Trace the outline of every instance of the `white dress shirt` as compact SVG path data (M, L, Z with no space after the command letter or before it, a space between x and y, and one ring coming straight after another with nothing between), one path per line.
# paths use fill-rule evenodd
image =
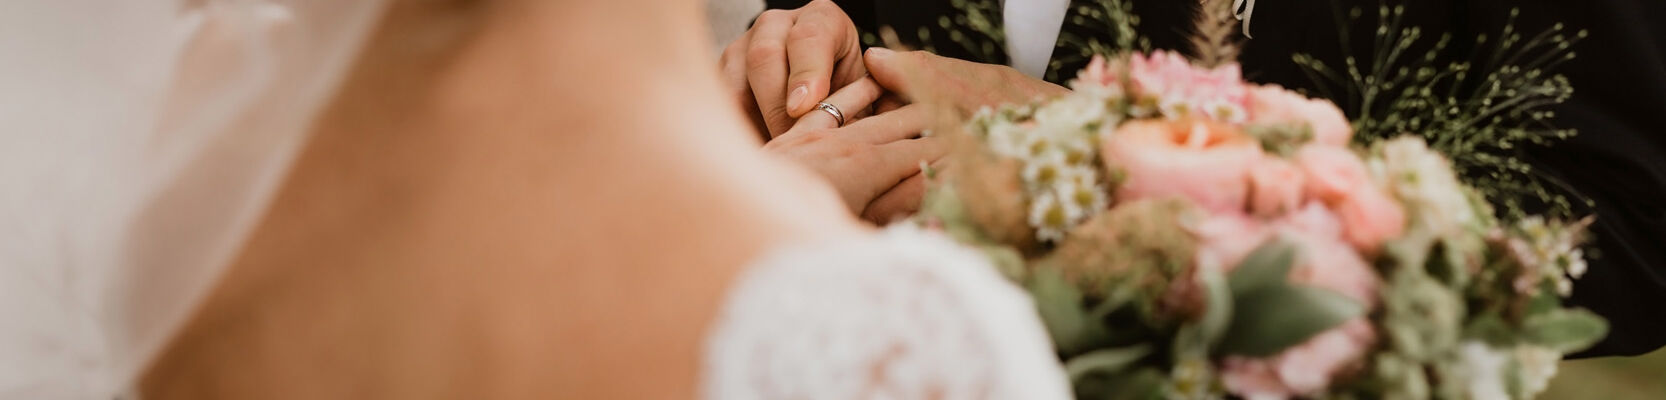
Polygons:
M1012 67L1031 77L1042 78L1045 73L1069 7L1070 0L1004 0L1003 15L1006 38L1006 45Z

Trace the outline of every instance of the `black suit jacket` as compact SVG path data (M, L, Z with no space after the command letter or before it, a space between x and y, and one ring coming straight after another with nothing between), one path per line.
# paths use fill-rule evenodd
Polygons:
M1455 40L1441 58L1470 60L1488 50L1473 40L1479 35L1498 36L1512 8L1520 8L1519 31L1533 35L1557 23L1589 31L1589 38L1575 48L1578 58L1555 71L1568 77L1576 89L1573 98L1554 109L1561 127L1578 129L1580 135L1552 147L1531 149L1526 156L1537 170L1559 178L1596 203L1597 224L1593 227L1596 254L1588 274L1576 283L1572 302L1608 317L1612 331L1606 340L1581 355L1631 355L1649 352L1666 344L1666 21L1666 0L1406 0L1387 3L1406 6L1407 25L1421 26L1429 37L1450 33ZM1357 55L1367 55L1378 22L1371 18L1380 0L1261 0L1254 13L1253 40L1247 41L1241 60L1248 80L1311 90L1317 86L1290 60L1293 53L1308 53L1332 66L1341 65L1345 47ZM955 12L947 0L836 0L863 31L872 32L880 26L894 26L906 43L922 27L930 30L939 54L981 62L1005 63L1006 59L978 59L944 38L948 35L936 26L937 17ZM1140 30L1156 48L1186 50L1185 39L1196 0L1131 0L1142 20ZM1339 27L1340 16L1352 7L1364 8L1366 17L1351 26ZM1067 81L1080 64L1063 65L1054 82ZM771 8L795 8L805 0L770 0ZM1340 40L1344 28L1350 33L1350 44Z

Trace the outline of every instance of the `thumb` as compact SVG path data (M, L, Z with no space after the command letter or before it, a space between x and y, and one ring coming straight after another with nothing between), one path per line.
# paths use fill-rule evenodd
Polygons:
M811 110L816 102L826 98L835 88L830 87L835 70L848 57L859 57L859 48L855 42L854 28L849 26L848 17L832 12L823 11L803 13L789 33L786 46L789 69L787 84L786 108L790 116L799 117Z

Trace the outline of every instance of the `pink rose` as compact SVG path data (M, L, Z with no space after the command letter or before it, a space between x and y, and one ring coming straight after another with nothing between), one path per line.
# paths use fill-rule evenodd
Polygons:
M1339 147L1308 145L1298 150L1295 159L1306 176L1306 188L1309 196L1329 204L1335 204L1355 192L1373 185L1372 181L1362 160L1347 148Z
M1333 290L1367 305L1375 304L1379 279L1374 269L1352 246L1333 235L1324 235L1301 231L1294 227L1283 228L1285 238L1294 242L1300 249L1297 264L1292 268L1290 277L1292 282Z
M1150 54L1133 54L1129 59L1129 78L1135 92L1142 100L1155 103L1168 118L1182 118L1203 116L1225 122L1238 123L1247 119L1247 90L1238 64L1232 63L1209 69L1198 68L1177 52L1157 51Z
M1335 374L1356 363L1376 340L1375 332L1366 319L1360 318L1345 323L1337 328L1321 333L1313 338L1274 357L1265 359L1251 359L1239 357L1228 357L1222 364L1222 381L1228 391L1248 399L1283 399L1301 395L1312 395L1320 393L1329 386Z
M1250 168L1249 175L1251 185L1250 210L1257 216L1272 217L1296 210L1303 203L1305 178L1302 171L1289 161L1267 156Z
M1258 359L1231 357L1223 362L1223 382L1230 392L1249 398L1287 398L1292 396L1314 394L1329 386L1334 376L1359 361L1376 341L1375 330L1364 315L1321 333L1298 345L1271 357ZM1291 280L1297 283L1332 290L1369 306L1375 306L1380 281L1373 269L1352 247L1335 237L1333 228L1325 219L1323 208L1306 207L1281 229L1285 238L1294 242L1300 249L1298 264L1291 269Z
M1374 253L1381 244L1403 235L1407 220L1402 206L1383 190L1373 186L1355 193L1335 206L1335 211L1342 221L1346 239L1358 249L1368 253Z
M1249 122L1253 124L1275 124L1298 123L1307 125L1312 129L1314 136L1314 143L1340 147L1348 144L1352 134L1351 125L1341 111L1331 102L1320 99L1311 99L1281 87L1268 85L1254 87L1248 90Z
M1104 162L1110 170L1123 172L1125 179L1115 194L1119 202L1128 202L1147 198L1184 197L1209 212L1239 214L1243 212L1249 189L1247 175L1248 169L1263 157L1260 143L1232 126L1204 121L1170 121L1142 120L1127 122L1102 141Z
M1081 85L1104 86L1110 86L1118 84L1120 78L1118 65L1114 64L1108 63L1104 57L1100 55L1094 55L1087 66L1081 71L1073 82L1073 86Z
M1358 156L1345 148L1308 145L1299 150L1296 157L1307 178L1306 187L1309 195L1324 202L1339 216L1347 239L1361 251L1374 252L1380 244L1402 235L1407 219L1400 204L1371 179L1363 163Z
M1193 233L1199 239L1198 251L1198 259L1209 259L1221 266L1224 273L1237 267L1242 260L1272 237L1273 230L1256 220L1240 214L1219 214L1210 216L1197 225Z
M1342 222L1331 210L1318 203L1308 203L1299 209L1286 215L1275 223L1283 229L1323 237L1341 237L1343 232Z

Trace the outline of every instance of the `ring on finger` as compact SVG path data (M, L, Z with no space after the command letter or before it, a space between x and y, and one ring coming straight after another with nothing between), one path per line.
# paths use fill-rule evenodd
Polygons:
M839 108L831 104L825 102L821 102L816 104L815 108L825 112L834 117L838 126L842 127L845 123L845 116Z

